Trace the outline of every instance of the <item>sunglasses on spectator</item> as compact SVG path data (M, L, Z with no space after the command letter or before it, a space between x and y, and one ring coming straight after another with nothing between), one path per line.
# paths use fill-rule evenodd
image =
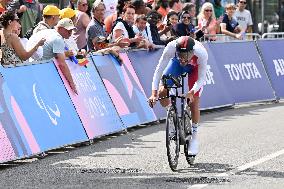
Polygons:
M88 6L88 4L86 3L84 4L80 4L83 6Z
M239 1L239 3L244 4L248 3L244 1Z
M208 9L203 11L207 12L212 12L212 10L210 9Z
M184 19L190 19L190 17L181 17Z

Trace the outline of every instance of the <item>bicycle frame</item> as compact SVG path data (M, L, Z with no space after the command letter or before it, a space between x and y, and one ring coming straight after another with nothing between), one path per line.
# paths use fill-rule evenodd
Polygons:
M184 79L188 73L184 73L179 78L175 78L170 75L162 77L162 81L164 86L167 90L166 96L158 99L159 100L166 99L170 98L171 104L167 111L166 128L166 142L168 161L171 169L174 171L176 170L178 164L178 160L180 149L180 145L184 145L184 152L186 159L189 164L193 164L195 156L188 155L188 148L190 143L191 135L191 125L190 121L191 119L190 115L185 108L185 101L186 97L184 95L185 90L183 85L185 84ZM177 98L181 98L181 104L180 117L178 112L177 103ZM166 85L168 80L173 81L174 85L170 86ZM175 94L170 94L172 89L175 89ZM174 148L172 148L171 141L174 141ZM171 133L170 125L175 131ZM181 96L179 93L179 88L181 88ZM173 125L171 125L171 120L173 121ZM181 79L181 84L179 83Z
M177 124L179 129L180 135L180 143L184 145L187 139L187 135L185 132L185 127L184 129L185 123L185 118L184 120L185 110L185 96L183 95L185 91L184 86L184 78L186 77L187 73L183 74L180 77L176 78L170 75L168 76L163 76L162 80L163 82L164 87L167 89L167 96L159 99L163 99L170 98L172 106L174 109L176 113L177 117L176 116ZM180 117L177 107L177 98L180 98L181 100L181 104ZM167 86L167 82L168 80L172 80L174 84L173 86ZM170 95L170 90L173 89L175 90L175 95ZM179 95L179 93L178 89L181 88L181 91L182 95ZM184 123L179 122L180 120ZM181 83L180 85L180 81L181 79Z

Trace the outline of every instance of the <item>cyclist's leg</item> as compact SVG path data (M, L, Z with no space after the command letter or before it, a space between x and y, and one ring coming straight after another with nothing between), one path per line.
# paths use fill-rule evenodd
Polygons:
M164 86L160 85L158 93L159 94L159 98L165 97L167 94L168 88L167 90ZM164 99L161 99L160 102L161 106L165 107L169 106L170 102L170 99L168 98Z
M175 57L171 59L163 73L163 75L171 75L175 77L179 77L181 74L185 72L185 69L187 66L184 67L180 65L179 61ZM164 86L160 85L159 92L159 97L165 97L167 95L168 89L167 90ZM164 100L160 100L161 105L164 107L166 107L170 105L170 99L162 99ZM174 85L173 81L169 80L167 82L167 86L170 87Z
M191 142L189 146L189 153L192 155L196 155L198 152L199 151L198 146L197 129L199 124L200 118L199 101L202 90L202 89L200 90L194 94L194 100L190 105L190 109L192 117L192 138ZM198 66L195 66L192 71L189 75L188 77L188 81L189 89L191 89L198 78Z

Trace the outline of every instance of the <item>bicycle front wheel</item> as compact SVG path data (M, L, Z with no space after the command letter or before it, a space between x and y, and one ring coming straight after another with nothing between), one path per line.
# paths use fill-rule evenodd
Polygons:
M184 152L186 159L186 161L189 163L187 164L193 165L195 159L195 155L189 155L189 151L188 151L191 140L191 134L192 136L191 130L192 126L191 115L190 117L189 113L185 112L184 115L184 125L185 129L184 129L187 136L190 135L190 137L185 142L184 148Z
M166 143L167 153L169 165L172 171L175 171L177 167L178 163L179 153L179 133L177 123L177 115L175 109L172 107L170 107L167 112L166 127Z

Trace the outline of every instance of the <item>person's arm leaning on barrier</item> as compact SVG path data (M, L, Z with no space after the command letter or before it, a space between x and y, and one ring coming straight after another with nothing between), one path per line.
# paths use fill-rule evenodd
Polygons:
M59 53L57 54L56 55L56 59L58 63L58 65L64 76L67 80L72 90L77 94L78 94L76 87L76 86L73 79L69 69L65 61L65 57L66 58L64 54Z
M237 39L242 39L242 35L241 32L237 33L233 33L227 30L226 27L226 23L221 23L220 25L221 29L221 33ZM239 30L241 30L239 26L237 26L237 30L241 31Z

